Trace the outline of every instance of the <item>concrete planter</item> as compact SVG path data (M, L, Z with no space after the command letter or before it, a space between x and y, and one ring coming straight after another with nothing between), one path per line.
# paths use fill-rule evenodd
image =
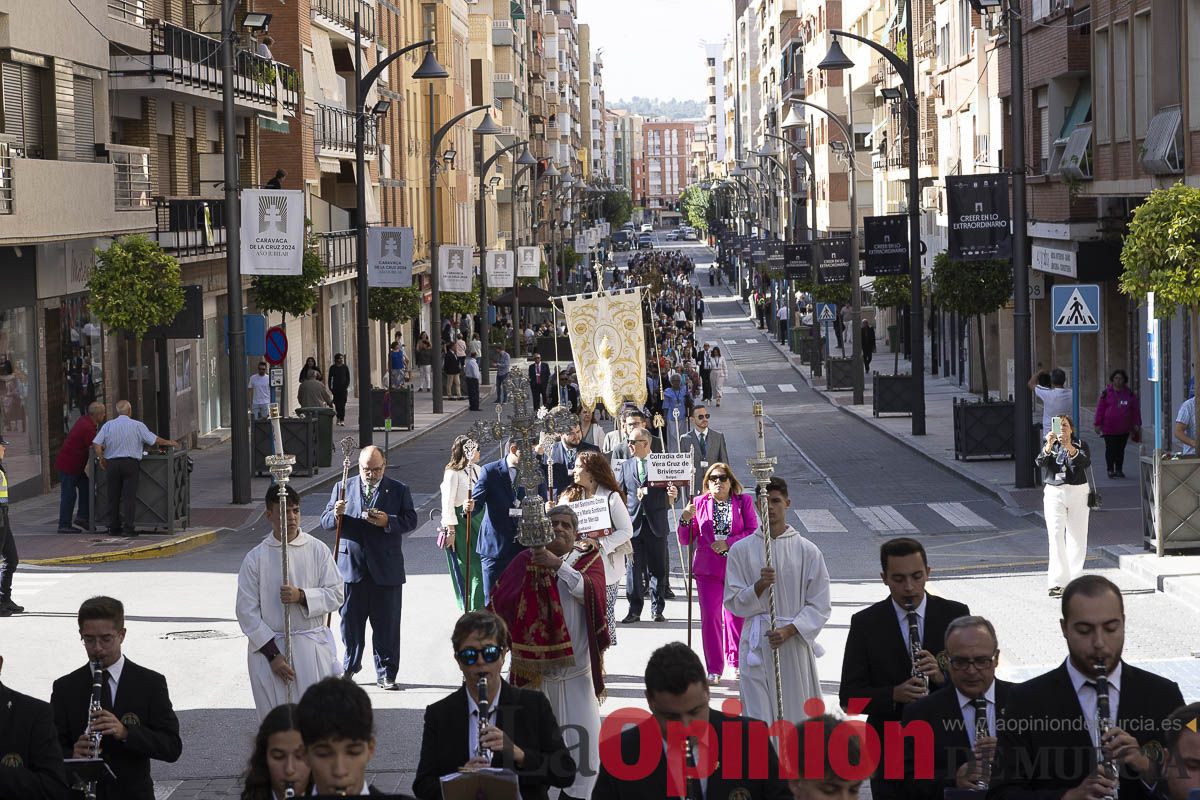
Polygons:
M955 398L953 412L955 460L967 460L971 458L1014 458L1014 403L1010 401L994 402L961 402Z
M152 453L144 455L140 463L140 472L136 500L134 526L137 530L159 532L172 535L190 526L190 459L186 451L171 449L164 454ZM90 519L92 532L105 529L108 523L107 471L99 467L98 459L92 455L93 474Z
M872 374L872 410L875 417L886 413L911 414L914 406L914 383L910 374L896 375L887 375L876 372Z
M1200 551L1200 457L1165 458L1160 461L1157 485L1155 480L1153 456L1142 456L1139 460L1144 543L1148 550L1158 550L1157 532L1162 531L1164 552Z
M854 386L854 373L855 367L853 359L847 358L828 358L827 363L827 390L852 390Z
M296 460L292 474L310 476L318 473L318 422L315 416L285 417L280 420L281 434L283 442L284 453L295 456ZM274 454L274 447L271 421L266 418L253 421L252 432L252 466L255 474L259 476L271 476L266 464L266 456Z

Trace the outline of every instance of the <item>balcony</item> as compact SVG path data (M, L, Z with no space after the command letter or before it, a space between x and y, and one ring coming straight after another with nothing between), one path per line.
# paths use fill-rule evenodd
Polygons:
M183 95L192 103L211 108L221 108L223 88L220 64L220 40L168 23L156 23L151 26L151 52L147 55L120 55L111 57L111 76L121 78L120 90L172 97ZM246 50L237 50L234 66L234 101L239 110L274 114L280 104L286 115L293 116L299 103L300 76L292 67L257 55Z
M493 20L492 29L492 45L498 47L503 46L512 47L514 43L514 34L512 24L510 20Z
M805 86L804 75L798 72L793 72L781 81L780 95L781 93L781 99L785 102L795 99L805 99Z
M328 155L340 158L353 158L355 154L355 113L339 107L316 104L314 139L317 155ZM364 143L364 151L370 159L377 151L377 120L372 116L368 116L366 120Z
M201 257L225 252L227 228L225 200L194 197L158 197L156 201L156 240L162 248L177 258Z
M495 98L504 99L513 98L515 93L515 86L512 73L500 73L498 72L493 74L493 94Z
M112 18L140 26L144 26L147 18L146 0L107 0L108 16Z
M373 38L375 31L375 8L362 0L311 0L311 10L312 20L324 28L340 35L350 40L354 39L354 17L356 10L360 17L360 31L362 38L368 39Z
M532 117L544 118L546 110L546 105L544 97L537 95L530 96L529 112Z
M327 273L327 277L331 278L350 273L356 268L357 252L357 235L355 230L344 230L342 231L320 232L315 235L318 241L318 255Z
M0 241L11 246L29 242L98 236L107 237L154 230L154 215L150 194L148 149L106 145L100 146L113 161L66 161L24 158L10 137L0 136Z

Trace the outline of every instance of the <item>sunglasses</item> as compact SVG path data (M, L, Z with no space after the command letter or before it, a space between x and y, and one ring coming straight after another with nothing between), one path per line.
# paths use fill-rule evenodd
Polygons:
M715 474L708 477L709 482L722 482L730 480L730 476L725 474Z
M462 649L455 654L457 660L461 663L467 666L473 666L477 664L481 655L484 662L489 664L495 662L500 658L502 651L499 646L494 644L479 648L470 647Z
M695 415L697 419L710 419L710 415L708 414L699 414Z

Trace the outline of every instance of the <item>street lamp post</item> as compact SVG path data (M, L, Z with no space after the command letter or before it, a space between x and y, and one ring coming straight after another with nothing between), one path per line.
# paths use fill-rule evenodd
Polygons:
M367 242L366 195L368 178L365 161L365 145L367 110L364 105L367 93L389 64L407 53L422 47L431 48L434 43L431 38L410 45L390 54L364 75L363 71L360 20L360 13L357 9L354 14L355 56L355 132L356 180L356 250L357 392L359 400L359 432L360 448L373 443L373 424L370 405L371 391L368 270L366 256ZM437 61L429 48L422 62L412 77L418 80L430 80L448 77L449 73Z
M514 270L513 292L511 318L513 333L512 341L513 345L512 356L518 356L520 352L519 299L519 259ZM519 244L517 233L517 215L515 194L521 177L536 165L537 161L530 156L532 163L522 165L518 170L519 158L513 165L514 171L512 182L513 199L510 205L510 226L514 242ZM528 155L527 149L523 155Z
M911 435L926 435L926 418L924 372L924 345L922 289L920 210L920 186L917 139L919 135L919 125L914 67L911 60L914 48L911 0L906 0L906 36L910 61L906 61L881 45L865 37L838 29L828 31L835 38L828 53L817 67L823 70L845 70L853 67L854 63L842 49L837 37L845 37L866 45L880 54L890 63L902 80L906 96L906 123L908 130L908 200L910 267L910 342L913 402L911 425ZM856 341L859 331L855 331Z
M439 276L439 266L437 262L438 239L436 177L439 170L438 154L441 142L457 122L479 111L488 111L490 104L483 104L472 107L448 120L441 128L435 130L435 103L434 90L431 83L428 90L428 131L430 160L428 193L429 217L429 234L431 302L431 336L432 354L435 362L432 374L433 413L440 414L445 410L442 395L442 376L436 360L442 358ZM486 113L483 122L473 131L480 136L497 134L502 130L493 121L490 113Z

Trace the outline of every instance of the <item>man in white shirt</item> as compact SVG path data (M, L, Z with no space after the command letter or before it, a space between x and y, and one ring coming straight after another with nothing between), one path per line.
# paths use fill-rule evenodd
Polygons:
M462 373L466 384L469 406L469 410L476 411L480 410L480 390L481 372L476 357L473 353L469 353L465 360Z
M250 400L254 419L266 419L269 415L269 406L271 402L271 390L268 372L268 365L264 362L259 362L257 374L250 375L248 387L251 393Z
M1056 416L1071 416L1073 405L1072 390L1065 388L1066 378L1066 372L1058 367L1049 372L1050 387L1048 388L1039 384L1039 378L1044 378L1045 372L1034 375L1030 380L1029 387L1043 403L1042 431L1044 436L1051 429L1051 419Z
M1175 422L1174 435L1181 445L1180 452L1184 455L1196 455L1197 435L1196 429L1195 396L1187 399L1180 407Z

